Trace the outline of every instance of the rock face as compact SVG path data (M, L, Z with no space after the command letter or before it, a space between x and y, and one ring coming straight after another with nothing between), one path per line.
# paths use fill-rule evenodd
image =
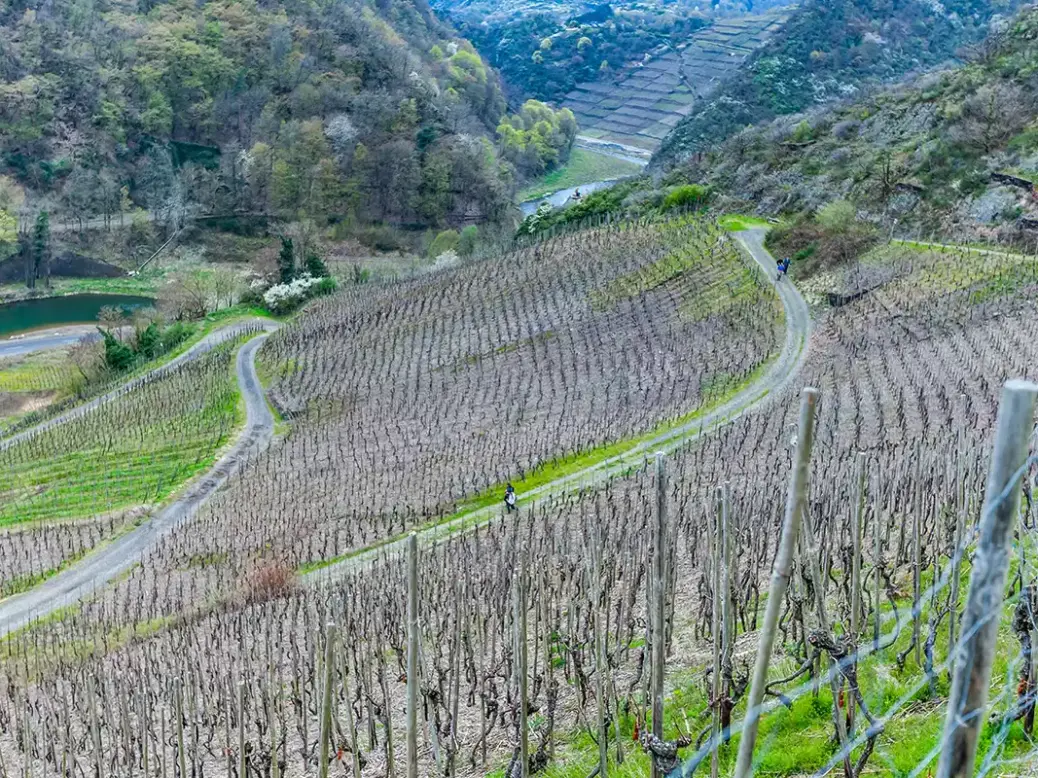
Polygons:
M50 260L50 274L55 277L82 278L112 278L125 275L126 271L113 264L67 251L58 254ZM25 279L25 268L23 260L16 256L0 263L0 283L18 283Z

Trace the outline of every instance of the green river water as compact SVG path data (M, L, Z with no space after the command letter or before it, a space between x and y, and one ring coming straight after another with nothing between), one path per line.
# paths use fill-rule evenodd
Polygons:
M0 305L0 338L21 331L72 324L95 322L101 309L107 306L118 307L126 310L153 305L155 300L148 297L106 294L77 294L66 296L26 300Z

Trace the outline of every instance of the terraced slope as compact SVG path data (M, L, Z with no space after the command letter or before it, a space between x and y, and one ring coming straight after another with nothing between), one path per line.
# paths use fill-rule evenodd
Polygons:
M721 21L694 34L685 45L676 50L668 46L660 48L658 55L646 62L629 65L612 84L606 80L582 84L566 96L565 105L575 113L582 129L580 138L587 144L617 144L648 156L659 148L663 140L683 118L691 113L697 100L707 98L781 28L789 14L785 10L771 13Z

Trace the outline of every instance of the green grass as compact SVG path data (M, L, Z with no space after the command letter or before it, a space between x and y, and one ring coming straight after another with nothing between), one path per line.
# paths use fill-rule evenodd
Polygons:
M0 525L86 516L162 501L185 481L208 468L245 416L233 369L237 342L229 342L165 377L107 403L89 413L26 440L0 453L0 467L6 475L0 490Z
M596 182L638 175L644 168L639 164L575 146L572 151L569 160L560 168L547 174L523 189L517 195L517 199L521 202L539 199L558 191Z
M766 220L755 216L736 214L727 214L718 218L718 223L726 230L730 232L735 232L758 228L763 228L770 229L773 225Z

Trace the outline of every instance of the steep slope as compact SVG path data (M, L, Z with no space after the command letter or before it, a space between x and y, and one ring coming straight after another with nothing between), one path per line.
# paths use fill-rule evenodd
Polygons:
M836 99L846 99L875 84L901 78L954 60L965 46L982 40L991 21L1021 5L1015 0L950 0L941 4L922 0L809 0L791 17L784 31L708 101L681 123L664 143L656 159L657 167L667 167L708 149L748 125L799 112Z
M405 223L435 224L497 215L505 204L507 189L488 138L505 108L498 83L470 46L432 15L424 0L321 0L314 2L104 0L61 3L15 0L0 4L0 173L13 177L28 194L26 203L82 218L114 214L138 205L172 220L191 206L210 211L248 210L317 218L352 216Z
M1012 231L1038 227L1038 209L1032 185L1038 178L1038 79L1038 10L1029 9L994 32L966 66L924 76L908 85L884 91L859 101L806 115L781 119L743 132L693 164L680 168L674 177L706 181L735 204L768 213L813 210L835 199L847 199L878 221L925 224L928 230L1002 226Z

